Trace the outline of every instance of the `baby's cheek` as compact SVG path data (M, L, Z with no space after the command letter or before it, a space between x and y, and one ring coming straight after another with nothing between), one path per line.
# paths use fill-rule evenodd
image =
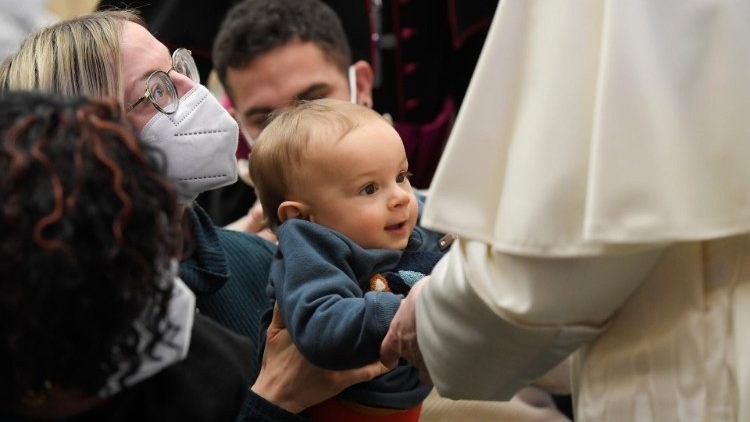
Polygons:
M410 218L411 222L415 225L418 217L418 204L415 198L411 202L410 207L411 205L410 212Z

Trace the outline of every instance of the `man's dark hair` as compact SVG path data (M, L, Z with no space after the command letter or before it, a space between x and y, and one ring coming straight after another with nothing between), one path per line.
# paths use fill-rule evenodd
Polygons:
M36 93L7 92L0 95L0 289L0 400L9 404L50 388L73 389L96 395L115 373L121 383L141 366L145 354L152 354L156 344L165 341L176 328L166 317L172 289L170 263L179 251L179 215L174 192L156 163L164 160L139 142L114 103L49 97Z
M340 19L334 10L320 0L246 0L231 8L227 13L216 37L213 48L213 63L219 79L231 98L232 94L226 82L227 69L244 67L257 57L294 41L312 42L320 48L328 60L335 64L345 74L351 62L351 51Z

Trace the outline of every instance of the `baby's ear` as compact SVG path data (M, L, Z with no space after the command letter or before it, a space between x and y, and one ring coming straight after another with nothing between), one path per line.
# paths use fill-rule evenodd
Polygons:
M278 210L278 217L280 222L284 222L289 219L296 218L303 219L307 220L309 215L309 207L305 204L301 202L295 201L284 201L279 205Z

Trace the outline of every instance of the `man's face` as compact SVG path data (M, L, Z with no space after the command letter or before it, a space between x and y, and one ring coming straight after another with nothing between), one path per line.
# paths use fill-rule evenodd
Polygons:
M308 100L322 98L350 99L347 77L334 63L326 59L321 49L311 42L295 41L261 55L242 68L228 68L226 77L229 90L232 92L235 116L243 133L249 142L256 139L265 125L268 115L275 110L286 107L296 100Z

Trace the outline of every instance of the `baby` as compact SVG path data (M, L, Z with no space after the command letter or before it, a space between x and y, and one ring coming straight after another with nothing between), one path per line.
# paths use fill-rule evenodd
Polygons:
M430 272L441 255L435 235L417 227L419 204L410 184L408 164L401 138L387 121L371 109L339 100L323 99L300 104L275 116L257 140L250 158L250 171L270 227L278 236L279 245L270 276L275 298L290 334L302 354L315 365L331 369L354 368L378 360L381 342L402 298L416 281ZM432 387L420 384L416 369L404 363L385 375L346 390L337 398L310 409L311 417L320 420L358 420L358 414L370 421L375 414L384 420L418 420L420 405Z

